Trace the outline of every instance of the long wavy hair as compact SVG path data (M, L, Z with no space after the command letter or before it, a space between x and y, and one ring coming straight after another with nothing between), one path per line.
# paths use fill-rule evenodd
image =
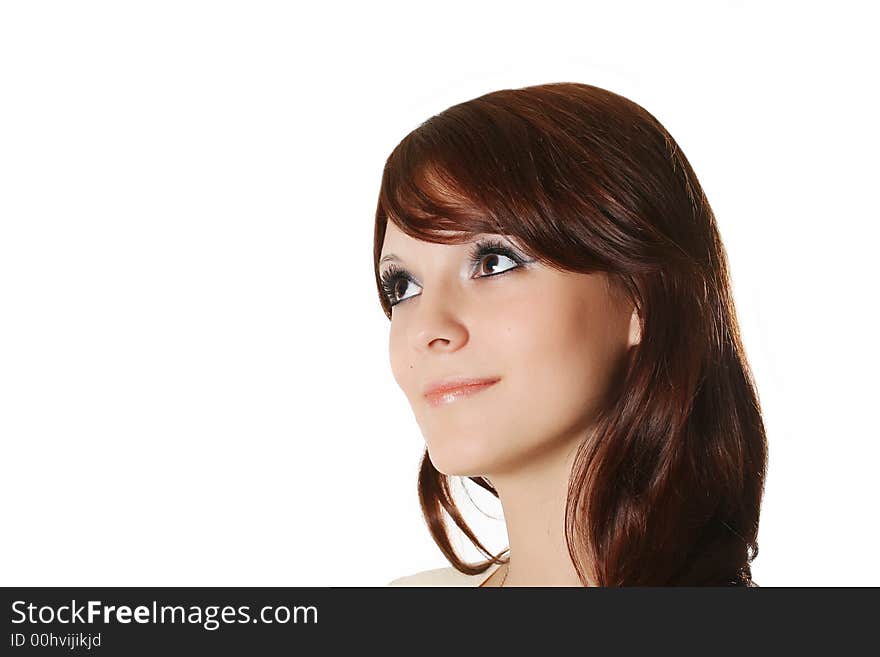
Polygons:
M750 564L758 554L757 535L769 451L757 393L742 345L731 292L727 260L712 209L683 151L656 118L631 100L593 85L557 83L493 92L453 106L423 122L396 145L384 166L375 221L374 264L379 300L389 321L393 315L379 277L379 261L388 220L413 238L441 244L461 243L482 232L514 236L527 254L556 269L585 273L607 272L616 289L630 298L638 313L642 337L623 360L596 419L594 432L580 444L567 489L565 536L569 553L582 582L600 586L713 585L753 586ZM433 539L456 570L474 575L510 558L488 552L465 521L452 496L449 478L432 465L426 448L420 464L417 493ZM487 559L475 564L466 562L453 550L444 512ZM484 477L467 477L497 497L497 492Z

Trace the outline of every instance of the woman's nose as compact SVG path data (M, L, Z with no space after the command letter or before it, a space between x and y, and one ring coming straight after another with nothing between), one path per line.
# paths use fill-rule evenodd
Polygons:
M454 292L448 291L434 290L433 297L423 292L419 301L417 324L414 330L415 348L421 350L443 350L447 351L459 349L467 342L468 332L461 315L460 299Z

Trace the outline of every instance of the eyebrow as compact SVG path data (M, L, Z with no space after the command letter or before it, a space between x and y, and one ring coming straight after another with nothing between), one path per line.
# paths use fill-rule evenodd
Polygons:
M517 248L506 235L502 234L486 233L476 233L470 241L478 241L483 238L491 236L496 237L501 237L501 240L513 248ZM400 257L393 253L384 255L379 261L379 265L385 262L390 261L403 262Z

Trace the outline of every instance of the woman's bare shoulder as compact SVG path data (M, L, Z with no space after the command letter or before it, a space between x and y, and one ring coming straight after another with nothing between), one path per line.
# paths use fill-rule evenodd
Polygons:
M422 571L392 580L387 586L412 587L450 586L455 587L470 587L479 586L490 574L491 569L475 575L464 574L452 567L444 567Z

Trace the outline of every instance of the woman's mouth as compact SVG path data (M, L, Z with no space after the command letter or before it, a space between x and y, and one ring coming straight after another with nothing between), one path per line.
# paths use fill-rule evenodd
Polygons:
M458 379L441 381L428 386L424 396L429 405L435 407L447 404L479 393L498 382L500 378L485 378L483 379Z

